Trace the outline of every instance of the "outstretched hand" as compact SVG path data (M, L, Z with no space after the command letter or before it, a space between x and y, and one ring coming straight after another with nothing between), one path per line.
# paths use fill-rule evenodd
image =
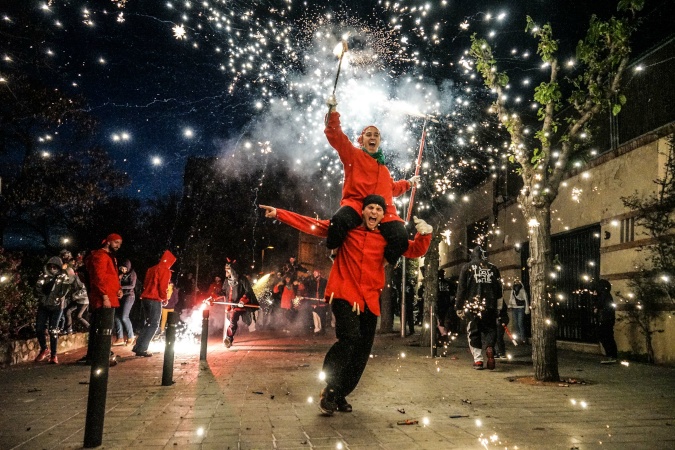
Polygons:
M335 109L338 103L336 98L334 95L330 95L327 99L326 101L326 105L331 109Z
M265 217L268 218L276 218L277 214L277 212L276 208L269 206L260 204L259 206L260 208L265 210Z
M408 181L413 187L418 188L420 184L420 179L422 178L418 175L413 175Z

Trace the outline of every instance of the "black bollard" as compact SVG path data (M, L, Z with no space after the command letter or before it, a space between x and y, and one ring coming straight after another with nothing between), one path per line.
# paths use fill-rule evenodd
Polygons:
M205 361L207 358L208 332L209 324L209 319L210 309L204 309L203 312L202 329L201 340L200 361Z
M102 442L106 400L111 348L111 338L114 320L114 308L99 308L94 315L91 326L90 343L91 352L90 356L91 366L84 438L84 448L92 448L100 446Z
M163 365L162 386L170 386L174 384L172 379L174 360L175 347L176 329L178 314L175 312L169 312L167 316L167 321L165 337L165 348Z

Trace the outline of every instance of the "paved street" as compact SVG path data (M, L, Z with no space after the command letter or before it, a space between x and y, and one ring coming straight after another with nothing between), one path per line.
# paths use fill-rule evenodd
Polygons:
M453 344L446 358L429 358L429 349L412 346L418 337L403 339L395 335L378 336L371 360L358 388L349 398L355 411L327 417L320 416L317 404L322 383L318 378L324 354L335 338L330 336L304 337L258 332L241 334L229 351L215 338L210 341L208 363L200 364L198 344L176 353L173 387L161 387L162 355L137 359L125 347L114 347L122 362L111 368L102 448L111 449L390 449L394 450L427 449L662 449L675 448L675 369L636 364L601 365L599 356L564 351L560 353L560 375L569 382L542 386L517 378L531 376L530 347L508 347L514 358L508 362L498 361L496 371L473 371L465 340ZM0 449L82 448L88 390L89 367L73 363L83 354L83 349L61 356L62 364L29 363L0 370ZM404 420L419 421L410 425L398 425Z

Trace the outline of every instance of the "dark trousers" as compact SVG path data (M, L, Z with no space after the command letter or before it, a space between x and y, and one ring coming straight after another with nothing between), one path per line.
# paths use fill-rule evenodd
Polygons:
M497 319L496 340L496 353L500 355L506 355L505 348L505 342L504 340L505 330L501 320Z
M227 312L227 318L230 322L226 330L226 337L232 341L238 329L238 323L241 316L247 312L245 311L238 311L233 309Z
M348 206L342 206L331 219L328 231L326 244L329 249L336 249L343 243L346 238L348 231L363 223L363 217L356 211ZM387 242L384 255L386 260L391 264L396 264L399 258L408 248L408 235L403 222L397 221L393 221L380 224L380 232Z
M487 347L494 347L497 336L497 309L488 309L482 312L481 317L470 313L468 315L469 322L467 327L469 344L473 349L483 349Z
M332 311L335 316L336 322L335 332L338 340L329 350L324 360L323 370L326 375L327 389L332 390L336 393L337 398L346 397L355 389L361 377L369 359L375 335L377 323L377 317L367 309L358 315L346 300L336 299L331 303Z
M138 334L137 342L132 351L136 353L147 351L149 345L151 341L158 329L161 317L162 302L148 299L141 299L141 307L145 317L144 324Z
M54 310L47 309L40 305L37 312L36 329L37 339L39 343L41 352L47 349L47 347L45 331L48 331L50 342L50 347L51 355L55 356L57 353L59 331L58 324L62 316L63 311L61 308Z
M115 332L118 339L124 339L124 334L126 333L128 339L131 340L134 338L133 326L129 316L134 303L135 303L135 294L123 296L120 300L120 307L116 309L115 316Z
M81 304L73 302L67 307L65 311L66 323L66 327L70 332L73 326L72 313L77 309L77 313L76 317L78 322L88 329L90 325L88 321L84 317L84 315L88 309L89 304Z
M604 349L607 357L617 359L618 353L617 346L614 337L614 328L613 324L600 324L598 328L598 338Z

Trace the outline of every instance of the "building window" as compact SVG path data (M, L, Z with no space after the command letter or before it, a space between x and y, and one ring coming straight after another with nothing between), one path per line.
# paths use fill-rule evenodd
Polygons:
M635 240L634 229L635 219L635 217L627 218L622 220L620 226L620 242L622 243L631 242Z

